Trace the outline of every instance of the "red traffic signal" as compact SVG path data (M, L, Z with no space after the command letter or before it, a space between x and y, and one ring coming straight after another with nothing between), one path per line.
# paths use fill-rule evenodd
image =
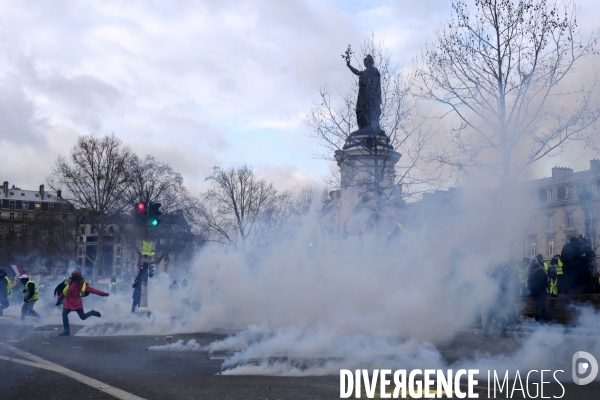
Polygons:
M135 225L139 227L144 226L146 223L148 211L147 208L147 203L143 202L138 202L135 206L134 213L134 217Z

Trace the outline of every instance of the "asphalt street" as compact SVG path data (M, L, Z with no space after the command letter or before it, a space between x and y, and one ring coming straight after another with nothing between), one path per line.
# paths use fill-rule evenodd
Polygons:
M93 337L77 336L78 325L72 325L73 337L57 337L61 325L45 325L33 329L33 319L21 324L15 317L0 317L0 399L104 399L127 398L132 400L147 399L339 399L339 376L314 377L231 376L221 375L223 358L209 358L206 352L160 352L145 350L150 346L169 343L164 336L119 336ZM503 353L511 353L520 347L517 338L503 340L495 338L485 340L476 330L464 333L442 351L445 358L453 360L483 351ZM600 385L577 386L565 384L566 394L565 399L572 400L598 399ZM195 339L201 346L226 336L222 334L195 333L173 336L172 341ZM545 395L561 395L558 385L551 385ZM105 391L116 390L119 398ZM479 398L487 398L484 391ZM514 398L522 398L515 394Z

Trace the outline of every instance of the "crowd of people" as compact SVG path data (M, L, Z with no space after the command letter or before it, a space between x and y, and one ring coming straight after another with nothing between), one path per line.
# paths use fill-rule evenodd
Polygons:
M62 307L63 330L58 336L70 336L70 328L68 316L70 312L75 311L82 321L92 316L101 317L101 313L95 310L84 312L82 299L91 293L107 298L110 294L117 295L119 288L119 284L114 276L107 285L107 292L94 288L85 280L80 271L76 270L69 275L65 272L60 282L54 289L53 295L56 301L56 307ZM26 316L31 316L39 319L41 315L33 308L40 297L40 290L48 284L37 285L27 274L22 274L11 280L4 269L0 269L0 316L3 316L4 312L18 295L14 295L15 290L22 290L21 320L25 320ZM186 278L178 285L176 279L169 287L169 295L171 302L180 302L185 306L191 306L191 288ZM133 284L133 298L132 313L140 305L141 283L138 277Z
M515 319L524 302L518 299L531 298L535 308L535 320L543 323L548 321L548 309L552 300L558 298L560 294L575 294L596 293L600 292L600 275L592 276L595 257L590 241L584 235L577 237L571 237L569 241L563 248L560 254L553 255L549 262L545 261L542 254L538 254L532 259L525 257L516 265L516 271L510 264L496 265L489 274L489 278L497 288L497 296L485 314L483 323L484 327L484 336L488 336L490 327L494 319L498 321L502 337L506 337L506 325Z

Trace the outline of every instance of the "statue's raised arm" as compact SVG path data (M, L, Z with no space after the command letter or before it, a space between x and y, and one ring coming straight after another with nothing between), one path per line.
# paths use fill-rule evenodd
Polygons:
M360 76L362 71L359 70L355 68L350 64L350 60L347 60L347 67L356 75Z

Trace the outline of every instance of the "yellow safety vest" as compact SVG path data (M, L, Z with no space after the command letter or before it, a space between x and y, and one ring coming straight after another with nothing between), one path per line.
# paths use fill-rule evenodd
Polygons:
M29 294L29 289L28 285L29 283L33 283L35 287L33 296L27 301L31 301L38 300L39 298L38 288L32 280L28 280L28 281L25 285L24 296L24 300Z
M550 279L550 294L558 296L558 290L557 279Z
M84 297L88 295L88 293L86 293L87 285L87 284L88 283L84 282L81 289L80 296L80 297ZM67 284L63 290L63 294L66 298L67 296L68 291L69 287L69 284Z
M563 275L563 264L559 257L556 269L557 271L557 275Z
M10 297L11 295L12 288L12 284L10 280L7 276L4 276L7 282L7 296Z

